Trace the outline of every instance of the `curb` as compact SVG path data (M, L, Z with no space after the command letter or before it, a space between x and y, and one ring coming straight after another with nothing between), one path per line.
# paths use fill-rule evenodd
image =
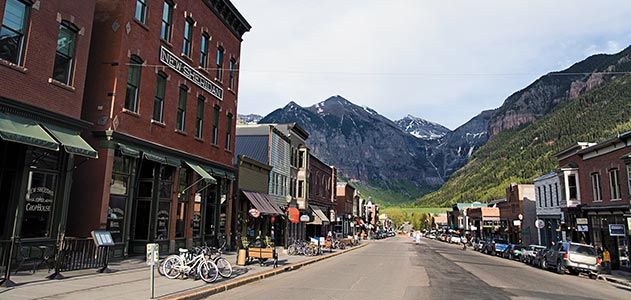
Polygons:
M622 280L612 277L600 275L599 276L598 274L597 279L602 280L609 283L614 283L620 285L627 286L625 287L631 288L631 282L624 280Z
M267 271L251 275L241 278L237 278L228 282L215 286L197 288L160 297L157 299L166 300L178 300L201 299L238 287L267 278L286 272L296 270L302 267L352 251L362 248L367 245L367 243L363 243L363 244L337 252L330 254L321 256L301 262L291 264Z

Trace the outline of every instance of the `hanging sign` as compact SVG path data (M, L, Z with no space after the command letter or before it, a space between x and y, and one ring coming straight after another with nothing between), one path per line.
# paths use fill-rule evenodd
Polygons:
M310 217L309 216L305 214L306 215L301 215L300 217L300 221L304 222L308 222L310 221Z
M252 217L257 218L260 216L260 211L259 211L256 209L250 209L248 212Z
M290 207L288 210L289 219L291 223L299 223L300 221L300 213L298 209L294 207Z

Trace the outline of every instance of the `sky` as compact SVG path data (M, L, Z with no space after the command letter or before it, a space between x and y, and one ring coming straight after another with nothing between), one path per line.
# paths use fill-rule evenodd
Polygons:
M264 115L293 101L303 106L310 106L334 95L340 95L356 104L370 107L394 121L411 114L454 129L484 110L499 107L507 97L548 72L561 70L593 54L618 52L631 44L631 4L628 0L568 1L444 0L440 1L418 0L231 0L252 26L252 30L244 35L240 59L238 113L244 114L254 113Z

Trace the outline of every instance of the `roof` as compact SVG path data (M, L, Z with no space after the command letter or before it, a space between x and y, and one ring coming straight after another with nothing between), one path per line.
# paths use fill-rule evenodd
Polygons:
M255 192L243 191L243 193L246 197L259 212L264 215L284 215L283 211L274 201L268 194L261 193Z
M577 142L571 146L555 154L558 160L566 158L578 152L583 149L596 145L595 143L581 142Z
M454 206L459 210L462 210L467 207L483 207L488 205L489 204L478 202L474 202L470 203L458 203Z
M619 136L610 139L608 140L597 144L593 144L588 147L582 149L582 150L578 151L579 154L583 154L596 151L610 146L615 145L621 142L628 141L626 140L631 139L631 131L617 135Z
M266 135L254 135L250 136L238 135L235 138L235 157L238 157L239 155L243 155L262 163L267 164L269 155L268 154L268 149L269 137Z
M534 183L535 182L539 181L544 180L558 176L556 172L551 172L534 179Z

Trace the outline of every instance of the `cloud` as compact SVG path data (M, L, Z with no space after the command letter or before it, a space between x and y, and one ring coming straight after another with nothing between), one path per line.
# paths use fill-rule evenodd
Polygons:
M565 68L591 54L616 52L627 46L631 38L631 6L625 1L431 1L405 0L380 1L372 0L354 1L260 0L233 0L235 5L254 27L243 37L239 93L239 112L266 114L292 100L302 105L311 105L333 95L340 94L361 105L366 105L395 120L409 113L419 115L453 129L483 110L499 106L505 98L547 72Z

